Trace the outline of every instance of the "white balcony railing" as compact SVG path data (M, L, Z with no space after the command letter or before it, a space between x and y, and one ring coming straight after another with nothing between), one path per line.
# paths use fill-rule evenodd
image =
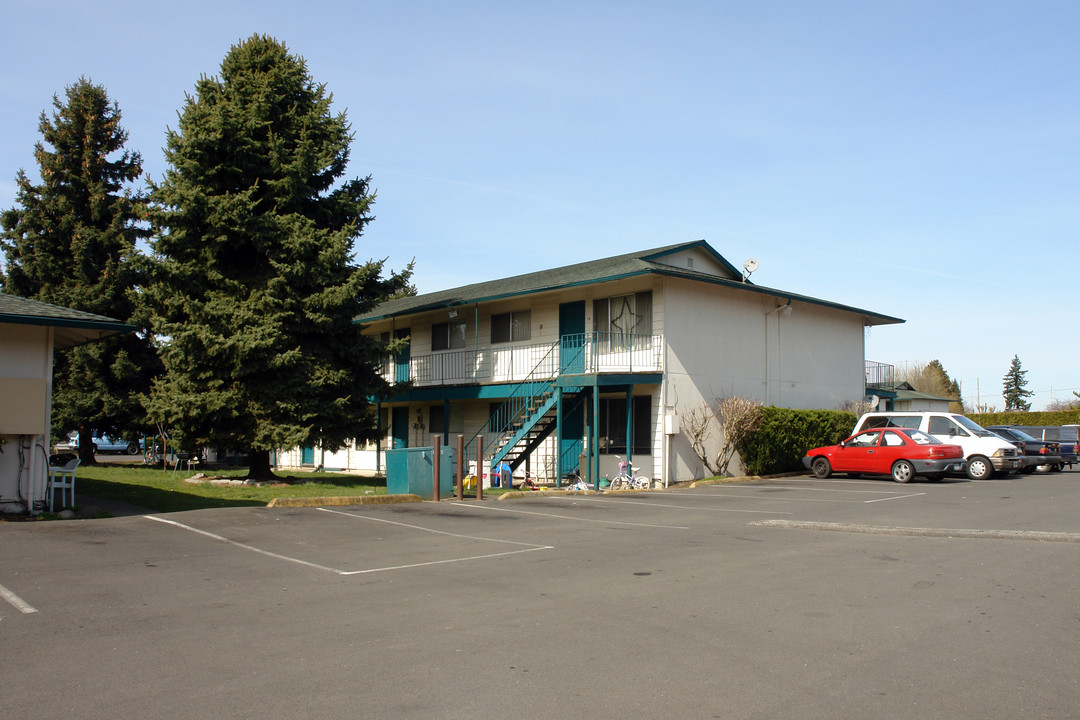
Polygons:
M406 365L392 357L384 367L384 377L391 383L409 380L416 386L467 384L490 382L519 382L531 377L551 379L560 374L571 374L660 372L663 368L663 337L659 335L635 335L604 333L587 333L563 337L557 353L553 344L511 344L491 346L477 349L448 351L412 356Z

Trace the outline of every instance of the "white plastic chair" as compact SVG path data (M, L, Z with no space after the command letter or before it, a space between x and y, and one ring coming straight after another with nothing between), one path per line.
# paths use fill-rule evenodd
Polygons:
M60 489L61 499L61 507L74 504L75 471L82 460L75 458L62 467L54 466L49 466L49 510L53 513L56 490ZM65 494L70 489L70 502L65 505Z

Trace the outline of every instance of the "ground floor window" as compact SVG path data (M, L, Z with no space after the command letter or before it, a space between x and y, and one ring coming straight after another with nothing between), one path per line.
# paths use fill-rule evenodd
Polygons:
M626 455L627 444L626 439L626 401L624 397L617 398L601 398L599 404L598 430L601 452ZM652 453L652 422L651 413L652 405L650 396L634 396L631 402L631 410L633 414L633 423L632 454L636 455Z

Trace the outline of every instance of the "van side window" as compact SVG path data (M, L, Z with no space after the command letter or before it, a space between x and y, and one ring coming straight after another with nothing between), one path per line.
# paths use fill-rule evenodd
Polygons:
M892 418L892 426L916 429L920 428L921 420L919 416L895 416Z
M928 427L928 432L933 435L942 435L967 436L966 432L946 417L941 417L933 416L929 418Z

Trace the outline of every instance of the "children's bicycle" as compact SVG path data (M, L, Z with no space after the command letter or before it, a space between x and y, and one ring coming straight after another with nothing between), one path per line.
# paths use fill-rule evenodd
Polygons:
M568 491L578 491L583 492L593 490L575 471L564 477L564 480L569 481L569 484L564 487Z
M613 490L626 489L648 489L651 484L651 480L643 475L633 475L632 473L637 472L639 468L632 466L628 461L624 461L621 457L615 456L620 459L619 466L619 473L611 482L610 488Z

